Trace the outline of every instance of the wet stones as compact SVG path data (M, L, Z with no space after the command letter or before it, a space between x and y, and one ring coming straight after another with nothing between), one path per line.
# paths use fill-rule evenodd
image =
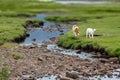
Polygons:
M108 59L110 61L108 62L114 63L119 62L119 59L116 57L112 57Z
M70 80L72 79L67 77L64 77L60 78L60 80Z
M35 80L35 76L33 75L24 75L22 78L22 80Z
M31 48L22 46L11 49L10 50L6 49L1 49L1 52L5 54L2 54L4 59L3 64L4 62L9 60L10 65L9 66L13 71L14 74L20 74L20 73L24 75L28 73L31 74L33 74L33 77L35 78L34 74L38 76L43 74L43 77L46 74L50 74L59 75L64 74L61 78L60 76L60 80L85 80L85 79L82 78L87 78L86 80L88 80L89 77L94 76L98 76L98 75L102 76L106 74L109 74L109 77L111 77L111 72L116 69L120 67L119 64L114 63L117 59L118 58L112 58L106 59L102 58L100 62L100 58L99 60L95 62L92 62L86 59L80 59L80 58L76 56L64 55L60 55L60 52L58 55L58 52L49 51L48 52L46 44L47 45L50 43L46 43L39 47ZM12 51L13 52L18 52L24 56L25 57L21 59L16 61L15 59L12 59L12 57L7 55L11 55L7 53ZM27 77L23 79L21 80L36 80L31 77ZM14 77L16 76L12 75L10 76ZM1 61L0 64L2 64ZM113 63L111 63L112 61Z
M103 63L109 62L108 61L108 59L102 58L100 58L99 61Z
M73 78L71 79L75 79L79 78L79 74L76 72L66 72L66 77Z

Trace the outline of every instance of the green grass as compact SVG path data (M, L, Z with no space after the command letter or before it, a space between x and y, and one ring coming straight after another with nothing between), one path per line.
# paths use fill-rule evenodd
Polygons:
M0 0L0 7L1 5L0 10L0 14L5 15L14 15L22 13L25 14L32 14L36 13L49 12L58 11L62 11L65 9L61 7L63 6L61 5L57 5L56 3L50 2L40 2L37 0Z
M95 47L99 47L99 48L103 47L104 48L112 55L116 55L116 56L120 55L120 50L119 46L120 46L119 36L120 36L119 32L120 28L119 24L120 18L120 3L109 3L105 4L89 5L62 5L57 3L51 2L40 2L37 0L0 0L0 42L5 42L13 40L15 38L24 34L25 30L22 25L23 25L26 20L28 20L27 18L13 17L10 16L15 16L19 14L26 14L31 15L39 13L55 13L57 12L56 16L50 16L45 19L47 19L53 21L61 22L78 21L84 21L81 25L80 23L76 24L79 25L81 34L79 38L76 39L72 34L72 32L71 30L66 34L60 37L58 44L63 46L67 48L78 48L78 46L86 46L87 44L91 44ZM85 31L88 26L89 28L89 26L97 29L96 34L101 36L98 36L94 38L96 39L86 39L85 36Z
M61 37L59 40L58 44L67 48L68 47L77 48L75 47L80 46L84 47L88 45L88 44L92 44L94 48L95 47L100 48L105 48L105 49L110 55L119 56L120 56L120 39L119 35L120 37L119 31L120 33L120 27L119 23L120 19L120 16L116 16L118 17L110 17L99 19L94 19L88 20L85 22L81 24L82 23L78 24L78 25L80 29L80 36L78 38L74 38L74 36L72 32L72 30L71 30L66 34L62 36ZM86 39L85 35L86 29L87 28L89 27L96 28L97 30L95 34L100 36L95 36L95 38L93 39Z
M18 18L4 17L0 17L0 42L6 42L14 39L15 38L16 38L23 35L25 31L25 28L21 25L24 24L27 19Z
M66 22L75 20L76 21L82 21L80 20L84 21L88 19L100 18L116 16L120 16L119 12L120 14L120 5L119 7L120 3L113 3L109 4L111 3L107 3L105 4L100 4L94 5L96 4L92 5L71 5L73 6L69 5L65 5L64 8L65 9L67 14L63 14L60 16L59 14L55 16L48 16L46 19L48 20L60 22Z
M11 53L14 59L19 60L17 59L22 59L23 57L20 53L14 52L12 53Z
M0 80L9 80L10 74L11 76L11 72L10 69L6 66L5 66L1 69L0 70Z

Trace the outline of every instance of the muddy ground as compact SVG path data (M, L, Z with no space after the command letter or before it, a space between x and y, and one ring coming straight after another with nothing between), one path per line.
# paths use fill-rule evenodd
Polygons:
M19 46L16 46L12 48L0 48L1 55L0 53L1 60L0 63L1 68L6 65L10 68L10 70L12 73L10 77L13 80L34 80L34 77L41 77L45 75L45 74L52 75L57 75L57 77L61 78L61 80L80 80L84 80L84 78L91 76L97 75L101 75L108 74L109 77L113 77L112 76L112 75L110 76L111 72L116 69L120 67L119 63L115 62L117 61L117 58L111 58L107 59L103 58L104 59L99 59L99 61L94 61L92 62L86 59L81 59L77 56L73 56L61 54L59 52L55 52L53 51L47 50L47 44L51 43L52 42L47 42L40 46L42 47ZM17 59L14 57L13 57L12 53L16 53L21 55L21 58ZM23 74L31 74L31 76L29 78L25 79L26 78L21 75L25 75ZM57 41L53 40L52 43L52 44L56 42ZM117 76L120 77L120 75ZM61 77L62 74L62 79ZM64 75L65 74L67 75Z

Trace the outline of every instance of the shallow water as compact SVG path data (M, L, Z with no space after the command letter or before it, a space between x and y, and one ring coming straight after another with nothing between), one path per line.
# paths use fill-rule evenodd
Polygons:
M97 4L110 3L107 1L55 1L56 3L65 4Z
M35 80L56 80L56 76L52 75L51 76L41 77L43 78L38 78Z
M45 17L51 15L49 14L38 14L33 18L37 19L41 19L40 20L44 21L44 25L42 26L47 27L49 27L51 25L55 25L57 23L53 22L52 22L45 20Z
M22 45L32 45L32 39L36 39L36 43L39 45L41 45L43 41L49 41L51 37L52 38L55 37L59 37L60 34L63 34L67 32L67 29L63 28L61 28L62 32L58 31L55 27L55 29L51 29L53 30L51 31L44 30L40 28L32 28L31 30L27 32L30 36L25 39L21 44ZM39 15L35 15L37 16L33 18L39 19L44 21L44 23L43 27L46 28L44 27L56 26L56 23L47 21L44 19L44 18L49 15L46 14L37 14ZM60 26L64 26L63 27L67 25L61 24L60 25Z
M97 59L91 57L96 55L93 53L87 53L83 52L77 53L78 50L66 49L59 47L55 44L49 44L48 46L47 44L47 49L52 51L52 50L56 52L58 52L65 55L75 55L79 57L81 59L87 59L91 61L97 61Z
M112 75L114 75L110 77L112 78L108 77L108 75L105 75L101 77L99 76L90 77L90 79L101 80L120 80L120 69L116 69L118 70L113 71ZM118 76L119 74L119 78Z
M57 37L62 33L56 30L52 31L53 32L44 31L40 28L36 28L38 29L34 29L28 32L30 35L30 36L26 38L24 42L21 44L26 45L31 45L32 41L32 39L36 38L34 39L36 39L36 43L39 44L40 44L44 41L50 41L50 38L55 37ZM67 30L63 30L63 33L67 32L65 31Z
M108 77L108 75L107 74L103 76L99 76L87 77L83 79L88 80L120 80L120 69L116 69L118 70L113 71L112 76L113 74L112 78ZM38 77L37 77L33 80L61 80L56 77L58 76L52 75L48 76L41 77L40 78ZM28 78L29 77L31 76L29 75L24 75L24 77ZM118 76L119 74L119 78Z
M108 77L108 75L101 76L97 76L86 78L84 79L87 80L120 80L120 76L118 78L118 74L119 76L120 74L120 69L116 69L118 70L113 71L112 75L115 75L111 77L113 78ZM52 75L50 76L44 77L36 79L37 80L57 80L56 77L57 76ZM58 78L58 80L59 80L59 79Z

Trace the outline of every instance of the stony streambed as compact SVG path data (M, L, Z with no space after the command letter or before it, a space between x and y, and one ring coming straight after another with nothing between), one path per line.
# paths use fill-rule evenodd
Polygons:
M116 64L117 58L110 58L109 60L107 59L101 58L97 59L99 58L94 58L91 56L96 56L96 54L94 52L92 53L78 52L80 51L68 49L64 49L60 47L59 47L56 45L57 39L58 36L67 32L68 29L72 27L72 26L69 25L57 24L53 22L51 22L44 20L44 17L48 16L45 14L40 14L42 15L38 15L35 17L44 21L44 24L42 28L33 29L29 32L30 34L31 35L27 38L26 39L24 43L22 44L31 43L32 38L36 38L37 41L35 42L39 45L41 45L42 42L44 42L43 44L47 45L44 47L49 51L55 53L56 53L61 56L71 56L69 57L75 56L80 59L83 60L83 64L84 62L84 60L94 64L95 61L97 63L102 62L101 67L102 69L102 65L105 64L107 69L109 66L109 65L113 65L108 63L113 63L115 62ZM102 76L101 79L111 79L109 78L113 79L117 79L113 73L109 73L108 72L108 76L107 78L106 76L107 74L106 73L99 74L99 72L97 68L96 69L98 73L89 72L89 69L86 73L90 73L86 76L88 77L84 76L83 75L85 74L86 75L84 72L82 75L80 75L80 73L75 70L74 69L70 71L70 73L70 74L75 75L71 73L71 71L76 72L74 73L78 73L77 75L81 76L82 76L83 79L84 78L88 79L89 76L89 79L95 79L100 78L100 77L102 74L103 78ZM58 73L53 73L50 75L48 75L49 73L48 71L47 73L43 75L45 76L46 74L47 76L48 77L35 78L39 80L42 80L40 79L52 80L57 78L58 76L56 74ZM61 75L63 77L67 76L67 74L66 70L65 72L59 73L59 77ZM71 59L74 63L74 59L72 58ZM115 75L117 76L120 74L118 73ZM95 67L99 66L100 65L96 65ZM48 41L47 43L43 41ZM96 77L94 76L93 78L93 75L96 75ZM104 77L103 75L105 74L106 74ZM113 71L112 69L110 72ZM91 64L88 65L91 66ZM116 66L118 67L120 66L117 66L118 64ZM65 64L60 64L63 65ZM105 70L104 66L103 67ZM65 59L64 61L66 61ZM90 71L92 71L91 69ZM109 72L109 70L107 71ZM68 73L69 75L69 71ZM94 72L94 69L93 70ZM119 73L119 70L118 71ZM112 77L113 75L113 78Z
M91 78L96 78L94 79L98 78L94 76L102 76L107 75L105 76L115 80L120 79L120 71L115 71L118 72L113 75L113 73L112 72L117 69L120 68L120 65L114 62L114 59L116 58L105 59L96 61L92 61L88 59L82 59L80 58L76 55L69 55L61 54L61 53L48 50L47 47L48 43L44 43L46 44L41 45L41 47L35 47L17 46L13 48L9 49L7 49L1 48L0 51L4 54L1 54L3 60L4 61L0 62L0 66L4 66L6 63L7 61L7 64L12 72L11 76L12 80L20 80L18 79L27 80L31 80L38 79L38 80L44 76L51 76L56 75L52 78L58 78L62 80L66 80L67 77L67 80L78 79L78 80L82 79L82 80L86 79L88 80ZM18 53L22 55L22 58L17 60L11 55L11 52ZM23 75L27 75L29 74L31 76L26 77ZM50 80L54 80L52 79L47 79Z

